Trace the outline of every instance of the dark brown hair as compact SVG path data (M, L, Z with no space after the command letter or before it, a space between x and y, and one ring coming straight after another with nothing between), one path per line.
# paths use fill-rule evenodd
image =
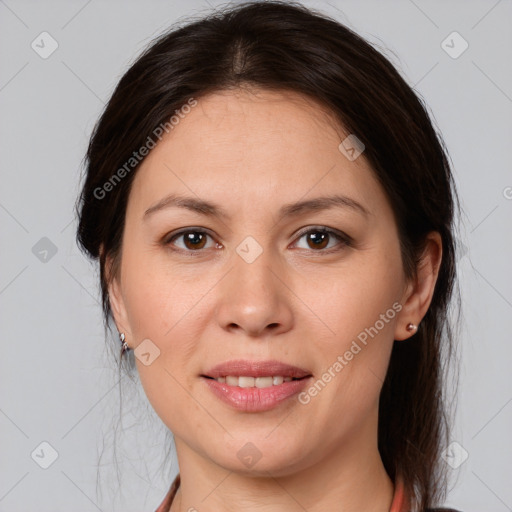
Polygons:
M167 123L172 115L192 98L197 100L209 93L246 86L300 93L329 109L348 133L356 134L365 146L364 154L387 195L394 212L399 234L405 276L414 277L424 246L425 236L431 231L438 231L442 237L443 255L432 302L416 334L405 342L395 342L388 371L380 397L378 445L383 462L391 480L401 473L407 491L421 511L446 497L447 474L440 454L447 444L449 432L445 371L453 352L454 331L449 314L455 282L455 260L454 214L458 203L446 149L428 114L425 104L381 53L350 29L325 15L290 2L248 2L219 11L171 30L154 41L124 74L94 129L86 156L86 177L77 206L79 221L77 241L90 257L99 259L105 326L112 318L109 302L107 276L115 276L119 265L127 201L137 166L102 192L98 192L133 155L134 150L145 145L158 126ZM107 256L112 256L112 268L106 269Z

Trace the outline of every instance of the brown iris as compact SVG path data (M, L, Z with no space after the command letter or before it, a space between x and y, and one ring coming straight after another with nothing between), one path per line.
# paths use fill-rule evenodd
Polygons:
M307 234L307 241L311 248L319 249L323 249L328 243L329 239L329 234L324 232L318 231L314 231L316 232L311 232ZM313 242L313 246L310 245L310 242Z
M207 235L205 233L195 232L189 232L182 235L185 242L185 246L189 249L202 249L206 243L206 239Z

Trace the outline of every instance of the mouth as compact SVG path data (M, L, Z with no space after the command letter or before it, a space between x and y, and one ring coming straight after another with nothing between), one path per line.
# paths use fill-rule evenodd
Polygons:
M239 410L246 412L262 412L271 409L300 392L313 376L310 371L277 361L257 361L233 360L216 366L200 376L213 394L222 401Z

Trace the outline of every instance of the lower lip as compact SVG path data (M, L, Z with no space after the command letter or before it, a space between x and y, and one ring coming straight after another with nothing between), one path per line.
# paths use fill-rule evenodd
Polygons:
M202 377L212 392L221 400L231 406L239 410L246 412L262 412L272 409L284 401L299 393L308 383L311 377L307 377L302 379L282 383L282 384L265 388L255 388L257 387L245 388L228 385L224 383L220 383L216 380Z

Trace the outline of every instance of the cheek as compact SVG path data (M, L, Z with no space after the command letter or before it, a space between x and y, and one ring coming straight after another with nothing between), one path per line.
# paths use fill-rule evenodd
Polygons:
M399 295L401 270L397 259L383 257L377 254L369 253L356 264L329 272L329 278L324 280L325 286L307 287L302 284L302 291L297 292L316 314L312 321L318 322L322 334L314 339L314 353L321 355L322 374L317 376L321 381L316 387L321 391L311 401L315 402L320 416L324 413L326 422L336 424L340 421L352 423L343 411L351 410L354 415L365 415L377 401L386 372L393 343L394 326L401 306L396 300ZM315 275L315 282L321 282L321 275Z
M140 380L149 401L157 414L166 425L176 427L176 411L186 411L191 414L200 414L200 411L194 411L197 405L190 400L191 380L191 369L186 364L197 349L198 325L194 320L196 297L177 276L169 276L153 267L149 272L139 261L138 268L133 271L126 283L127 297L127 310L135 346L147 338L157 347L158 355L149 365L145 365L135 352L135 360Z
M187 269L181 270L175 266L168 265L158 256L149 252L126 252L123 256L123 285L125 304L135 349L143 340L149 339L157 348L159 354L150 365L145 365L135 356L135 360L142 385L155 410L166 424L170 424L165 415L172 411L187 409L190 398L186 390L190 390L195 375L188 364L193 358L198 349L197 345L207 315L205 311L208 301L204 300L205 291L212 287L215 281L205 278L199 278L187 274Z
M317 268L298 278L293 285L294 291L311 310L308 316L314 313L313 320L317 319L323 337L331 338L339 341L335 343L337 349L342 349L344 344L354 339L362 332L376 323L384 314L387 321L378 323L377 329L386 333L392 330L396 312L393 305L400 296L402 272L399 263L399 256L393 257L382 256L383 252L372 251L365 254L355 254L342 265L328 268Z
M179 321L189 313L198 299L198 295L203 284L200 280L187 277L186 272L169 265L160 249L148 251L127 251L123 256L123 288L125 292L125 303L134 338L141 340L147 338L163 341L172 338L171 333Z

